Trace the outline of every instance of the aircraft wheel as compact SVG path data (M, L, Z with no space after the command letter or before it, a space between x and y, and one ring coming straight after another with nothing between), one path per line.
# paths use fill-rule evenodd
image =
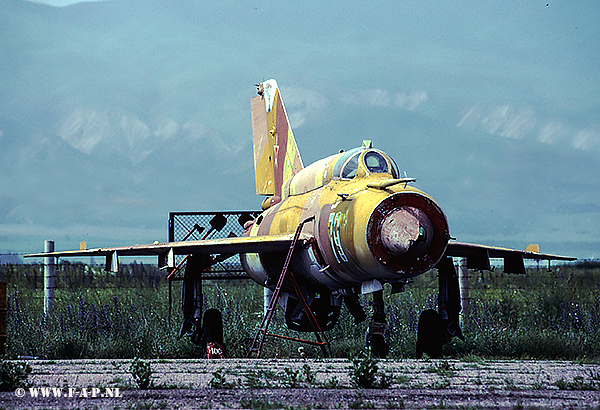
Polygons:
M205 358L225 358L225 346L223 340L223 332L222 315L218 309L208 309L203 316L203 335L205 350Z
M379 358L385 358L387 355L389 349L385 339L384 335L380 334L367 334L366 347L370 347L372 355Z
M203 319L203 332L207 342L223 342L223 332L222 317L220 311L217 309L209 309L204 312Z
M420 360L425 352L430 358L438 358L442 356L442 347L444 343L444 331L443 322L438 312L432 309L429 309L422 312L419 318L417 337L417 350L416 355Z

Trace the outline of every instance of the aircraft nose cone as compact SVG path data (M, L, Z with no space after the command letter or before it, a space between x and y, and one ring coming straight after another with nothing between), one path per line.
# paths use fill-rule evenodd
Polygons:
M367 227L367 242L371 253L377 262L388 270L405 277L412 277L433 267L441 258L447 246L449 234L446 218L439 206L430 197L418 192L400 192L391 195L380 201L371 213Z
M428 251L433 234L433 227L430 219L421 209L408 206L395 209L385 216L381 224L380 234L382 243L387 252L394 256L410 255L416 257L423 255Z
M389 253L396 256L400 256L406 253L410 248L419 238L422 230L419 220L414 214L415 208L402 208L393 211L385 217L382 222L380 234L383 245Z

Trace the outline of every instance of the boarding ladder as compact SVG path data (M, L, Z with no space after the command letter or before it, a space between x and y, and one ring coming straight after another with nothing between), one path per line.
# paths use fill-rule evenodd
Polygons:
M330 345L324 333L320 327L301 290L289 265L303 227L308 222L314 220L314 216L301 221L297 228L291 244L281 273L264 316L255 335L250 349L247 355L248 358L259 358L262 348L266 336L279 338L320 346L325 356L330 357L331 355ZM281 291L282 286L286 277L291 282L297 295L310 322L317 341L312 341L268 333L267 330L275 310Z

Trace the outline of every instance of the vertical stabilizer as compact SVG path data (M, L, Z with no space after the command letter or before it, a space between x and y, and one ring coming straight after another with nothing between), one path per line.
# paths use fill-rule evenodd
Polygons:
M272 79L258 85L258 96L251 99L256 189L257 195L264 195L273 196L270 206L280 201L282 197L282 187L287 180L303 168L303 166L282 99L276 81Z

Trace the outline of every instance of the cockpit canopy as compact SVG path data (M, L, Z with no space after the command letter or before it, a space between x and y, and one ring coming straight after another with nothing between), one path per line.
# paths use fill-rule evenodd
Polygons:
M323 186L332 180L350 180L358 176L363 177L372 174L387 174L394 178L398 178L399 173L397 166L391 157L384 153L369 146L364 146L325 158L308 166L288 180L285 186L285 196L298 195L319 188Z
M367 149L361 147L342 153L336 161L332 173L332 179L351 179L356 176L360 165L362 164L367 173L386 173L392 175L393 178L397 178L398 174L397 167L394 161L388 156L380 151L371 148Z

